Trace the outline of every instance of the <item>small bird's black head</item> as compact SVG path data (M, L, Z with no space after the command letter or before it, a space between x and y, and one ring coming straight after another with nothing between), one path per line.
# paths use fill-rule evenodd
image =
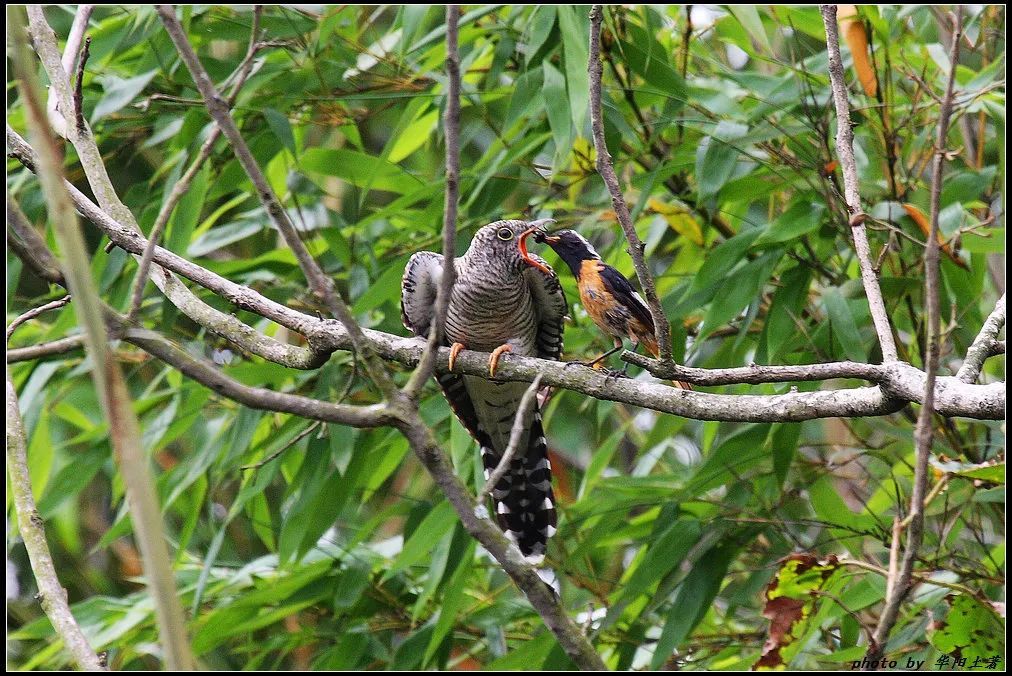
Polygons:
M575 276L578 278L584 260L601 260L600 256L591 244L580 234L572 230L562 230L553 234L539 233L535 235L536 241L546 243L566 262Z

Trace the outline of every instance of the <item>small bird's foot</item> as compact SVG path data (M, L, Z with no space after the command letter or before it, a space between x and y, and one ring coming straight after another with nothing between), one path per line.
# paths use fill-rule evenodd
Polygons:
M607 379L613 379L628 378L628 376L625 369L620 370L601 367L599 370L603 372Z
M507 344L503 344L495 349L491 354L489 361L489 376L494 378L500 356L505 353L512 352L513 349L511 345Z
M450 349L450 353L448 361L448 367L451 372L454 368L455 362L460 351L466 348L462 343L456 342L452 344Z

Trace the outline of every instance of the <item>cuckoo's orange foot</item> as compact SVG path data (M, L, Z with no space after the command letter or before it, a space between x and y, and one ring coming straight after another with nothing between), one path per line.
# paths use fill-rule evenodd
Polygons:
M455 362L458 355L461 350L465 349L465 345L461 343L456 342L452 344L450 349L450 353L448 361L448 367L451 372L454 368Z
M513 349L511 345L507 344L503 344L495 349L491 354L489 361L489 376L494 377L500 356L505 353L512 352Z

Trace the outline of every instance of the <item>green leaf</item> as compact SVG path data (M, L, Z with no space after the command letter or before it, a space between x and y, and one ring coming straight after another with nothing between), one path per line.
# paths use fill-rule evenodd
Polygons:
M442 534L452 529L456 520L456 516L449 501L442 501L433 508L405 542L404 546L400 553L389 566L382 577L381 582L387 581L397 573L418 562L431 550Z
M758 12L755 5L735 4L731 4L726 7L749 33L755 43L762 47L766 54L773 54L772 48Z
M272 108L268 107L261 111L267 123L271 130L275 135L289 151L293 157L297 157L298 151L294 134L287 116Z
M855 321L848 303L837 289L829 288L822 296L834 335L848 359L857 362L863 362L866 358L866 351Z
M755 301L759 293L768 281L773 270L783 254L783 250L776 249L765 254L731 274L721 286L714 298L704 319L703 328L697 341L709 335L739 315L750 303Z
M121 78L112 74L103 75L99 79L103 86L104 96L95 107L89 122L94 125L102 119L117 112L127 105L137 97L158 73L158 70L151 70L130 78Z
M684 641L695 626L702 620L719 591L727 569L741 545L731 542L727 542L714 546L701 556L679 587L679 591L672 605L657 643L651 663L651 669L660 669L678 646Z
M949 656L957 655L971 662L975 660L986 660L991 657L1003 655L1005 646L1003 638L1005 631L1005 624L992 608L984 606L977 599L961 594L948 597L950 608L944 621L930 625L927 635L932 646L942 653Z
M546 61L543 65L544 80L543 89L544 103L555 143L556 151L553 166L557 167L561 166L564 160L569 154L573 136L571 125L571 117L565 85L565 79L559 71Z
M824 205L804 201L794 202L787 211L771 223L755 242L755 246L774 243L781 243L798 238L815 230L820 226L825 209Z
M557 9L560 29L562 34L568 98L571 112L573 136L580 136L583 131L589 106L589 77L587 69L588 53L589 14L576 6L559 5Z
M424 186L424 182L395 164L356 151L345 149L310 148L303 153L300 162L302 169L326 189L326 178L336 177L358 187L366 187L371 181L371 188L402 194L407 194Z
M719 122L713 133L702 140L697 151L696 169L699 197L701 201L716 195L733 174L737 166L741 153L739 140L748 133L748 128L744 125L736 122L724 120Z

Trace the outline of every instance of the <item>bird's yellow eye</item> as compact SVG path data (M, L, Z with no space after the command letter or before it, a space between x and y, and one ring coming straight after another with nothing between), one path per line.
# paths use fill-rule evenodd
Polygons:
M507 241L512 239L514 235L511 229L503 227L505 228L500 228L497 232L497 237L503 241Z

